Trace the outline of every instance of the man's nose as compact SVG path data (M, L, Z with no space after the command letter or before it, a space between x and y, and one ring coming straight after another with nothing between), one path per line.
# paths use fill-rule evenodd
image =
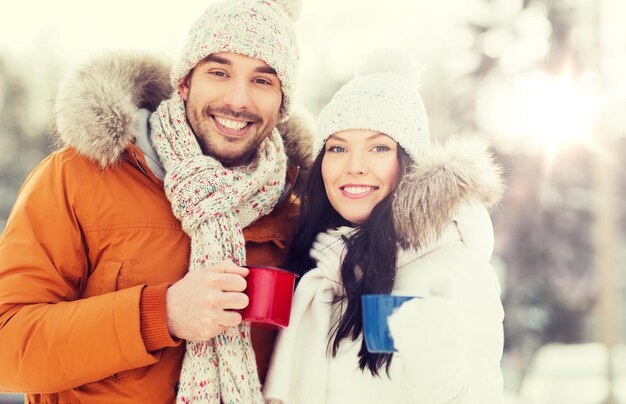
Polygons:
M248 82L244 80L232 80L229 86L225 90L223 98L225 105L236 111L246 110L249 109L251 100L250 97L250 87Z

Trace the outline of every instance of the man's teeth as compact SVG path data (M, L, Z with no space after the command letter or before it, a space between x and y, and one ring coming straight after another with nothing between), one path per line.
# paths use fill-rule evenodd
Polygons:
M248 123L248 122L237 121L226 119L222 117L215 116L215 120L228 129L239 130L243 129Z
M349 186L351 187L344 187L344 190L349 193L354 194L359 194L371 191L375 189L374 187L355 187Z

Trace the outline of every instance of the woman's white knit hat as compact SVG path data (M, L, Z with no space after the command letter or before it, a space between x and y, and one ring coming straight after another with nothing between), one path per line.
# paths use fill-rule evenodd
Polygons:
M181 55L171 73L172 82L176 88L189 72L202 60L213 53L230 52L244 55L260 59L275 70L281 82L283 98L280 113L282 119L288 116L294 91L299 55L294 28L294 22L300 12L301 0L223 0L210 5L201 17L197 19L191 27L188 38Z
M357 76L343 86L323 109L318 118L316 135L314 140L313 157L317 157L321 151L327 138L331 135L344 130L355 129L373 130L390 136L403 147L414 161L419 161L421 155L430 148L430 136L427 116L423 101L417 90L417 74L419 69L414 60L404 51L389 49L375 52L371 54Z

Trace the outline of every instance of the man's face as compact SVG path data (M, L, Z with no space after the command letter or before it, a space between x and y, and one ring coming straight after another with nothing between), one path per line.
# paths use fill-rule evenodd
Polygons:
M187 118L204 154L213 156L227 166L235 166L245 164L255 153L261 142L271 133L277 121L282 101L281 83L274 70L261 60L234 53L215 53L206 58L195 67L190 75L179 86L180 95L186 102Z

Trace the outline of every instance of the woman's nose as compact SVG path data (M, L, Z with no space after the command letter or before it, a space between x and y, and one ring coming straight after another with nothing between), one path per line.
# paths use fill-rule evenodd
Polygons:
M368 173L367 165L364 158L358 153L351 153L348 169L349 174L362 175Z

